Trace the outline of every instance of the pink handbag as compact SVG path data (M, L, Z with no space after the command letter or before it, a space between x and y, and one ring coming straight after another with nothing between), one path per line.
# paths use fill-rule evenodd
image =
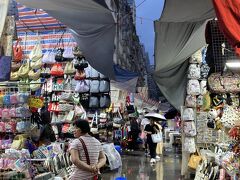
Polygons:
M5 108L2 110L2 119L10 119L11 117L10 118L10 113L9 109Z
M18 97L16 93L15 93L10 96L10 100L11 104L17 104L18 102Z

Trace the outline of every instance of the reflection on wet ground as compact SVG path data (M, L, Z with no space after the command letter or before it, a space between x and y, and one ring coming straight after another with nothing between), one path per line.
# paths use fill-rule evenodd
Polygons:
M119 170L113 171L104 172L103 175L103 179L106 180L113 180L117 177L118 177L122 176L127 178L127 180L176 180L180 179L181 169L181 155L173 153L174 152L165 152L163 156L161 158L159 162L157 162L155 166L151 166L149 162L150 158L146 158L144 154L144 152L132 152L126 155L122 155L122 160L123 166Z

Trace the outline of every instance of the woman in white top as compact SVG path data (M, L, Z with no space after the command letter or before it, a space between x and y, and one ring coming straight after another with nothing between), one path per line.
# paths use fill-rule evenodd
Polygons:
M106 162L106 158L101 144L97 139L89 135L90 131L90 127L88 122L85 120L77 120L74 124L75 129L74 131L74 135L76 139L71 142L69 149L71 156L71 160L73 164L72 168L73 172L70 177L71 180L92 180L98 175L99 171L100 168L104 166ZM88 154L87 158L84 148L85 147ZM90 164L88 164L88 158L90 162Z

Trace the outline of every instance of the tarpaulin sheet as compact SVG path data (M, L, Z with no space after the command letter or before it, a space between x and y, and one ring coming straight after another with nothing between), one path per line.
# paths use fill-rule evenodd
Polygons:
M205 45L205 40L204 35L206 20L215 17L214 9L211 1L207 0L166 0L162 14L160 20L155 21L155 65L155 69L154 78L158 86L163 94L166 98L175 108L179 110L180 106L184 105L184 100L186 89L187 77L186 79L187 67L188 63L186 60L196 51Z
M91 65L98 71L112 79L116 79L115 78L113 67L114 42L116 29L116 25L111 11L106 6L105 0L97 0L99 1L91 0L40 0L18 0L21 4L31 8L35 8L42 9L68 27L73 30L74 36L78 44Z

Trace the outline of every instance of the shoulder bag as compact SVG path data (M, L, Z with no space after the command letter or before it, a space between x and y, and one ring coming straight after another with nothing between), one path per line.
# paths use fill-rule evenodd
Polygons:
M79 139L81 143L86 157L87 163L88 165L92 165L90 163L90 160L87 148L85 144L85 143L81 137ZM96 175L93 177L93 180L101 180L102 178L100 174Z

